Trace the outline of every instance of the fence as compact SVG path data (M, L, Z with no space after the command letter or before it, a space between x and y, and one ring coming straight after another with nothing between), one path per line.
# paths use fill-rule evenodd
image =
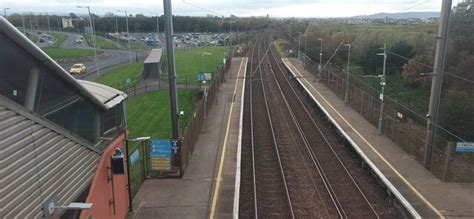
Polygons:
M415 156L418 161L422 162L424 157L427 119L407 107L384 95L384 104L382 133L407 152ZM470 182L474 181L474 157L472 154L458 153L454 152L454 142L463 140L440 127L435 135L430 171L439 178L445 181L462 182ZM369 122L376 126L378 125L381 102L379 98L379 92L369 86L363 81L353 75L349 75L349 95L348 106L350 106ZM331 63L321 73L319 80L342 99L344 99L346 82L346 72L336 65ZM300 55L304 67L307 71L316 76L319 63L312 60L304 54Z
M127 141L128 163L130 178L129 186L131 199L133 199L141 186L146 177L147 165L148 160L147 159L148 151L150 142L147 140L142 140L144 141L128 142Z
M235 51L226 57L226 61L224 65L218 70L216 79L212 82L207 90L207 100L202 98L197 105L197 108L188 124L182 133L182 153L181 157L184 171L187 166L190 158L194 150L195 144L198 140L199 134L207 116L206 113L211 109L216 97L216 94L218 90L220 85L225 82L226 78L226 74L230 67L232 58L237 55Z

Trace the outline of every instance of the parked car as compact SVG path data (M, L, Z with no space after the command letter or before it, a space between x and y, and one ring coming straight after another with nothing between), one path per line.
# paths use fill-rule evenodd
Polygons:
M78 40L77 38L76 43L83 43L83 40L79 39Z
M72 74L81 74L86 73L86 69L87 70L85 65L81 63L77 63L79 64L74 64L71 68L69 72Z
M38 42L41 43L45 42L45 40L41 38L40 38Z

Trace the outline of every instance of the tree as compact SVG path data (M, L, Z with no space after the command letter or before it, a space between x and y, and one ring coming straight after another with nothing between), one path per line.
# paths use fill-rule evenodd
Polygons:
M423 86L424 87L428 87L429 85L429 77L423 76L419 74L422 73L428 73L432 71L431 69L421 63L431 63L433 59L431 57L427 57L423 55L418 55L413 58L407 63L403 65L402 69L402 73L403 81L407 84L413 87Z
M408 61L402 57L405 57L411 59L413 56L412 52L413 48L413 46L412 46L405 41L399 41L394 44L388 48L391 52L396 53L394 54L388 53L387 60L387 74L394 73L400 73L402 69L402 68Z

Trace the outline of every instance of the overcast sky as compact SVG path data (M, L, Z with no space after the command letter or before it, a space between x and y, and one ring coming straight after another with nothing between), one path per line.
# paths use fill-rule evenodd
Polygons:
M324 0L220 0L172 0L173 8L173 14L179 15L202 16L208 14L223 15L227 16L231 14L239 16L264 16L268 14L272 17L344 17L358 15L365 15L383 12L393 13L398 12L421 11L440 11L441 0ZM151 13L163 13L162 0L0 0L0 8L11 8L7 13L24 12L64 14L71 12L78 14L83 14L87 13L86 9L81 9L74 7L77 5L86 5L91 7L92 12L100 15L110 11L114 13L119 9L124 9L133 14L140 13L147 15ZM454 0L452 5L454 5L460 0Z

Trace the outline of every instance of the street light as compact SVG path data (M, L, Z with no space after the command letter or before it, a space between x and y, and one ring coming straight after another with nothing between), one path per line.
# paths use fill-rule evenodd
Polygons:
M96 47L95 32L92 17L92 15L90 11L90 7L88 6L75 6L78 8L87 8L88 10L89 16L89 20L91 31L91 36L93 44L94 50L95 63L96 65L97 77L101 76L100 75L100 70L98 62L97 49Z
M130 39L129 27L128 22L128 15L126 10L117 10L117 12L124 12L126 20L126 25L127 33L128 43L129 55L130 63L132 63L132 56L131 52Z
M383 64L383 74L381 75L375 76L371 75L363 76L364 77L371 77L380 78L381 92L379 97L381 102L379 115L378 124L378 134L382 134L383 119L384 103L384 91L386 84L386 60L387 56L386 49L386 45L385 43L383 48L382 48L384 52L382 53L377 53L377 55L382 56L383 56L384 59Z
M300 59L300 44L301 32L298 32L299 36L298 34L298 47L297 54L297 58Z
M159 13L151 13L150 14L158 16L157 17L157 21L156 19L157 25L157 33L159 36Z
M4 8L4 17L7 18L7 10L10 10L10 8Z
M118 19L117 15L115 15L116 25L116 29L117 37L116 35L117 41L117 46L120 44L119 39L120 36L118 26Z
M345 96L344 100L346 106L347 105L349 97L349 83L350 65L351 48L351 44L346 44L343 46L347 46L348 48L348 57L347 64L346 81Z
M212 53L204 52L202 52L201 57L202 70L202 74L204 74L204 62L203 59L204 61L204 56L207 55L212 55Z
M320 57L319 68L318 66L319 72L318 70L319 74L317 75L319 75L319 79L321 78L321 74L322 62L322 57L323 53L322 52L323 42L323 38L318 38L319 41L320 39L320 51L319 55Z

